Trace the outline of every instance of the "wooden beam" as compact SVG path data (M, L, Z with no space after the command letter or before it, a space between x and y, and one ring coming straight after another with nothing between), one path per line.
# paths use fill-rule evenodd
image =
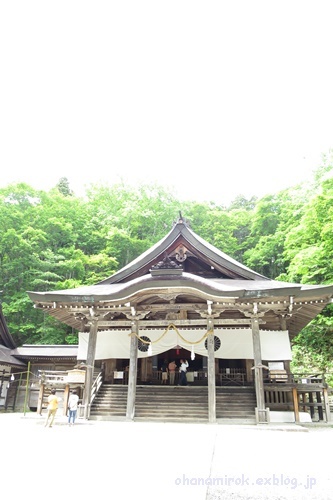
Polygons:
M207 324L205 319L192 320L188 319L186 320L141 320L140 325L141 329L146 327L159 328L167 328L172 322L175 326L182 327L199 327L206 328ZM215 319L214 322L215 327L218 326L233 326L231 327L239 326L243 327L246 326L250 327L251 323L251 319ZM127 320L113 320L107 321L102 319L99 324L100 328L111 328L109 329L118 328L127 328L131 327L131 321ZM258 324L265 324L265 321L260 319Z
M184 311L200 313L201 312L206 312L206 305L203 303L198 303L186 302L177 304L168 302L162 303L145 305L136 304L136 308L137 312L144 312L154 314L165 310L169 312L177 312ZM243 314L247 313L248 315L252 314L253 306L253 302L239 302L232 299L224 303L213 303L213 312L221 314L227 311L239 312ZM275 314L283 316L289 312L289 301L285 300L274 301L258 302L258 311L262 313L273 312ZM57 311L63 314L80 314L89 317L90 309L88 305L68 304L58 304L56 308L50 305L46 305L41 308L50 311ZM96 303L95 308L99 315L113 314L117 315L122 314L131 314L131 308L122 304L107 304L102 302ZM294 302L294 309L297 310L301 308L301 305Z

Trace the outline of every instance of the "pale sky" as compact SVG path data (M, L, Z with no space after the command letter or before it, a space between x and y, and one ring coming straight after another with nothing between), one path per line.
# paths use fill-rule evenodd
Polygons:
M113 183L122 178L137 182L154 182L171 187L179 197L201 201L210 199L224 205L240 194L247 196L269 194L306 180L321 163L321 157L333 147L332 1L327 1L183 0L51 1L18 0L0 2L0 187L22 181L38 189L50 189L63 177L67 177L73 190L80 195L91 182Z

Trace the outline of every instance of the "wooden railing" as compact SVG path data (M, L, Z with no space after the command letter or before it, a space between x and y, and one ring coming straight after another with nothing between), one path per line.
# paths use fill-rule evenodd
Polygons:
M284 372L282 376L272 378L265 372L264 384L265 402L266 407L273 411L293 411L297 422L300 418L300 412L305 412L310 415L312 421L330 421L330 405L332 408L332 400L333 390L328 387L325 378L325 374L294 373ZM216 383L219 385L243 385L247 384L245 370L239 369L223 369L216 373ZM38 379L41 384L64 386L67 384L67 378L70 371L63 371L39 370L39 374ZM103 382L103 377L102 372L97 372L94 376L88 413L90 413L90 408ZM196 374L193 382L198 381L202 383L207 380L206 370L199 370ZM161 383L161 371L154 369L152 380L154 382ZM83 405L79 410L80 417L84 409ZM176 373L176 384L178 383L177 379L178 373Z
M93 383L92 386L91 392L90 405L91 405L97 394L103 382L103 376L102 372L99 372L95 378Z
M294 382L272 383L264 384L265 402L266 407L273 411L294 411L296 423L300 421L300 412L308 413L311 417L311 421L322 421L331 422L330 399L331 389L328 388L326 383L321 380L312 378L306 382L303 376L299 379L294 377Z
M288 372L284 370L276 370L265 373L265 377L264 381L266 382L275 383L304 384L326 384L325 373L318 374L300 373L294 373Z
M93 383L91 388L90 401L87 410L87 412L84 404L80 404L78 408L78 418L88 418L89 420L90 414L91 406L103 383L103 372L97 372L99 373L94 373L93 378L94 378Z
M239 368L224 368L220 370L220 372L216 374L217 383L222 386L231 385L245 385L246 381L246 374L245 369Z

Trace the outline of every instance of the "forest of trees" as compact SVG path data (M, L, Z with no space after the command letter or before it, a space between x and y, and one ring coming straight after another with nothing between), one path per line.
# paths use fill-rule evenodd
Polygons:
M91 185L83 197L78 197L71 191L67 178L62 178L54 188L48 192L36 190L26 184L10 185L0 190L0 286L3 311L10 331L17 344L77 344L77 333L33 307L26 291L41 291L72 288L97 282L111 275L164 237L181 211L193 230L203 238L227 254L265 276L278 280L306 284L333 284L333 152L329 152L314 172L312 182L291 187L276 194L268 194L261 198L245 199L241 194L228 206L179 200L161 185L143 185L133 188L121 183L111 186ZM333 371L333 305L328 305L322 313L298 335L293 344L293 370L316 372Z

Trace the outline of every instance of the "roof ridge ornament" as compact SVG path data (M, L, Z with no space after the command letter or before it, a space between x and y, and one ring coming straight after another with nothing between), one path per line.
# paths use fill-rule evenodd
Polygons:
M179 218L175 221L174 221L173 225L182 224L183 224L187 227L190 228L190 224L188 220L187 219L183 217L181 211L179 211Z
M156 264L151 267L150 272L152 276L161 275L178 275L182 274L183 270L183 266L180 264L178 264L172 260L170 258L166 253L165 256L162 261L160 261Z

